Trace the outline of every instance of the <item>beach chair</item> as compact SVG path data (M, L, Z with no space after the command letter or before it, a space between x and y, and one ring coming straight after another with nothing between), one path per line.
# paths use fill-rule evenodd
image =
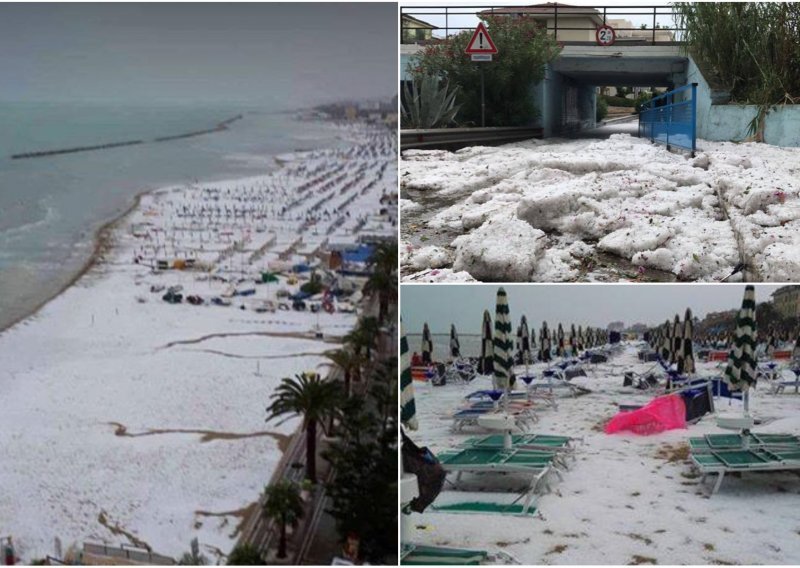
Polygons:
M776 380L773 384L773 394L780 394L784 392L787 387L794 387L794 394L800 394L800 368L791 368L791 370L795 376L794 380L790 381Z
M543 451L551 452L558 454L560 463L568 470L567 456L575 461L575 452L578 442L582 442L581 439L565 436L534 434L513 434L511 438L511 449ZM491 434L486 436L472 437L459 444L460 448L488 449L499 450L504 449L504 434Z
M519 563L515 558L505 552L499 551L493 553L483 550L467 549L422 545L404 544L401 551L400 565L515 565Z
M533 393L537 393L541 390L546 390L552 398L557 390L563 391L567 391L572 397L576 397L578 394L591 392L589 390L570 383L567 379L562 369L558 366L545 369L542 373L543 376L541 380L533 380L528 387Z
M556 462L557 456L556 452L515 449L507 450L468 448L462 448L451 451L443 452L438 455L440 463L447 473L457 473L454 486L458 487L464 474L498 473L515 474L521 474L529 477L528 485L523 493L524 501L521 514L525 515L534 502L535 496L541 492L550 490L549 478L552 473L562 480L563 478Z
M500 412L502 409L492 403L487 403L482 405L472 406L460 409L453 413L450 418L454 421L451 427L452 432L460 432L464 427L477 426L479 417ZM514 418L515 426L521 430L526 430L534 423L538 420L532 408L527 406L508 407L508 414Z
M717 474L717 479L711 491L712 496L719 490L726 473L733 472L741 473L746 472L770 472L787 471L800 472L800 448L792 449L761 447L745 449L712 450L705 452L691 453L690 458L695 467L702 473L701 483L704 483L708 476L712 474Z
M690 450L694 453L705 453L717 451L749 449L758 449L762 448L777 449L800 450L800 436L789 434L773 434L748 432L747 436L740 434L708 434L701 437L694 437L689 439Z

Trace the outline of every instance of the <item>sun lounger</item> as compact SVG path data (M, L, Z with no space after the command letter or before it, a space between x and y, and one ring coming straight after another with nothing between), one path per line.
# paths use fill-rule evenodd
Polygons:
M703 453L719 450L738 450L744 448L744 438L739 434L709 434L702 437L689 438L689 442L692 452ZM777 448L800 449L800 436L789 434L769 434L749 433L749 449L765 448Z
M457 474L455 483L456 487L460 482L463 474L494 473L511 473L524 474L530 477L528 487L524 493L525 499L523 510L524 515L533 502L534 496L542 490L549 491L549 474L555 474L560 480L562 476L555 461L559 460L557 453L549 451L523 450L517 449L506 450L467 448L437 454L440 462L446 472Z
M795 376L795 380L791 381L778 381L774 383L773 393L777 394L784 393L787 387L794 387L794 394L800 394L800 367L791 369Z
M534 450L546 450L556 452L561 452L570 454L574 452L578 439L565 436L546 435L538 434L516 434L511 436L513 449ZM469 438L459 446L463 448L494 449L503 449L504 434L492 434L486 436Z
M465 427L478 425L478 418L482 416L503 411L503 409L494 406L491 402L487 405L472 406L460 409L453 413L451 417L453 421L451 428L453 432L459 432ZM522 430L526 430L534 423L538 420L530 406L516 407L512 405L508 410L508 414L514 418L516 427Z
M448 513L475 514L494 514L520 516L534 516L537 512L536 507L528 507L526 511L524 505L515 502L510 504L476 501L462 502L444 505L432 505L431 510L435 512Z
M466 549L421 545L404 545L401 554L400 565L477 565L520 564L515 559L506 553L498 551L493 553L484 550Z
M714 450L702 453L692 453L690 457L694 465L703 475L701 483L705 482L708 475L716 473L718 477L711 491L712 495L718 491L727 472L765 472L788 471L800 472L800 448L785 449L761 447L748 449Z

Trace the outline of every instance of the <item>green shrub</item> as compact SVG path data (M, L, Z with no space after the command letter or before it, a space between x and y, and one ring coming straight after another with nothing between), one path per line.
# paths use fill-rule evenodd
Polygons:
M598 95L596 105L596 121L599 122L603 120L607 116L608 112L608 105L604 97Z
M408 70L416 81L426 76L436 76L459 88L457 100L461 105L459 123L481 125L481 71L484 75L486 126L525 126L533 123L540 113L532 102L531 87L544 79L545 64L556 58L561 50L559 44L533 18L513 18L505 16L481 16L499 52L491 63L473 63L464 51L472 35L472 31L464 31L449 38L445 41L428 46L414 59Z
M628 107L635 107L635 100L616 96L601 95L609 106Z

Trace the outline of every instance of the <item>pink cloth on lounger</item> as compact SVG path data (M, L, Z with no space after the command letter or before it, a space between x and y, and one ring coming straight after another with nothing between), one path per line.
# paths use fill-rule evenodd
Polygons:
M656 398L645 406L639 409L627 412L620 412L609 421L605 428L605 433L610 434L626 431L641 435L652 435L668 430L686 427L685 414L685 405L681 396L677 394L672 394Z

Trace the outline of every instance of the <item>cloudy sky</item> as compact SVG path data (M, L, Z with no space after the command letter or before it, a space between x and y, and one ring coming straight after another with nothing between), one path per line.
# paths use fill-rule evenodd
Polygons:
M397 9L394 4L266 3L230 4L171 3L143 4L0 3L0 101L38 101L89 100L134 102L179 101L290 103L291 107L333 100L392 96L397 91Z
M683 317L686 308L690 307L695 315L701 317L710 312L740 308L745 285L729 284L722 285L652 284L626 285L536 285L504 285L507 292L511 317L515 324L524 313L531 325L539 326L541 321L547 321L551 327L558 323L603 326L617 320L630 324L637 323L658 324L678 313ZM451 322L455 324L460 334L479 333L483 310L488 309L493 316L498 285L403 285L401 293L401 309L404 329L408 333L420 333L423 325L427 321L433 333L448 333ZM758 285L756 289L756 302L769 301L771 293L780 286Z

